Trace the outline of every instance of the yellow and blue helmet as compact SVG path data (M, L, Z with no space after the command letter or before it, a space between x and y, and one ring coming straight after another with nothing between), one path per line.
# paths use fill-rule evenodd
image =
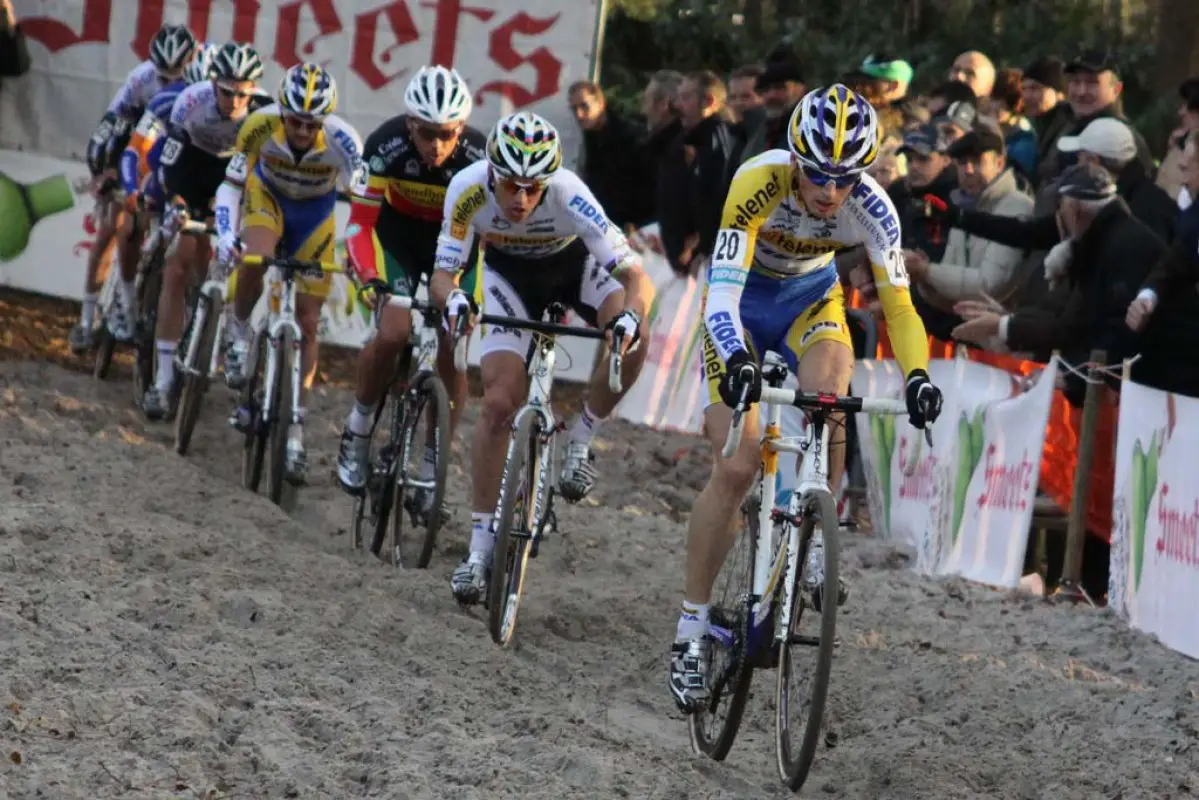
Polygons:
M279 105L286 112L303 117L320 118L329 115L335 110L338 98L336 84L333 78L326 69L318 64L306 62L291 67L286 73L280 85L278 96Z
M833 176L847 176L864 172L877 158L883 136L876 110L861 96L840 83L819 88L806 94L791 116L788 128L788 144L791 151L803 166Z

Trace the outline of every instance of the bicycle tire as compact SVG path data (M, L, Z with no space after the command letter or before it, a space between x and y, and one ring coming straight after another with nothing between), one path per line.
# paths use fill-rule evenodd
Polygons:
M414 435L427 407L430 418L427 423L433 432L435 453L434 484L423 536L414 566L419 569L427 568L431 560L437 536L442 526L441 507L445 496L450 448L450 416L448 392L438 375L426 374L419 378L415 391L417 400L406 415L399 462L405 472L411 463L412 450L418 447ZM406 505L402 500L396 507L392 520L392 563L397 566L409 566L402 557L402 543ZM397 494L403 498L398 482L403 472L396 471ZM413 527L417 527L415 515L410 515Z
M262 477L265 459L266 433L264 422L261 417L262 401L259 396L264 390L261 386L265 376L265 348L269 345L266 335L260 332L256 334L250 350L255 354L254 362L247 371L246 378L240 393L239 408L247 410L249 417L248 429L244 432L243 447L242 484L244 488L254 493L258 492Z
M207 302L208 306L203 327L198 333L199 337L195 362L196 374L185 374L182 379L182 385L176 422L176 436L175 449L179 455L186 456L203 403L203 399L210 381L210 377L207 372L216 343L216 337L222 306L221 300L201 297L196 302Z
M162 282L161 267L156 260L156 265L149 268L142 282L135 346L135 361L133 375L135 403L140 409L144 395L154 384L157 354L155 338L158 305Z
M803 736L797 753L793 752L789 734L790 728L789 711L791 700L788 682L795 665L794 651L812 646L810 642L801 640L797 631L805 608L809 607L800 580L806 564L808 548L818 520L823 531L824 587L837 587L839 582L839 528L836 504L828 491L810 494L803 516L799 537L799 571L792 599L791 628L780 651L776 685L776 759L780 777L792 791L798 791L807 778L819 743L836 639L836 618L838 606L836 601L820 603L820 629L816 644L818 649L810 694L810 710L804 723Z
M352 548L356 550L362 549L365 539L364 532L365 524L369 522L370 528L375 529L379 508L378 481L375 476L377 468L376 464L386 452L385 448L375 453L373 445L374 435L387 409L392 411L392 416L388 417L387 429L393 428L391 421L394 417L396 404L389 395L385 402L379 403L375 411L371 430L372 446L368 456L369 473L362 491L351 494L354 499L351 534ZM386 446L390 447L391 439Z
M371 473L368 479L368 486L374 480L377 492L372 496L372 517L374 525L370 550L376 557L383 559L382 551L392 513L395 509L397 465L402 443L407 402L402 394L389 392L385 406L391 409L388 421L389 437L386 444L381 448L376 459L371 459Z
M268 475L268 494L271 501L277 505L281 505L286 481L286 461L287 437L293 403L291 379L291 359L297 354L293 352L294 335L292 331L285 327L281 332L280 340L276 354L276 383L272 389L276 401L272 405L271 417L267 421L269 428L269 455L270 467Z
M719 668L716 656L717 648L714 641L709 670L709 700L704 708L688 715L688 726L693 752L720 762L726 758L736 738L747 702L754 671L746 648L752 603L744 599L751 595L757 544L759 499L756 503L751 495L741 506L745 527L724 565L733 565L719 594L723 600L710 604L710 621L734 632L738 637L729 653L730 665ZM714 717L724 698L728 700L723 719L714 735L709 732L705 723ZM745 563L739 567L736 556L743 544L746 556ZM732 601L726 605L725 597Z
M93 377L98 380L105 380L109 373L116 347L116 340L108 329L106 321L102 321L96 334L95 346L96 350L93 368Z
M491 573L488 586L489 630L492 640L502 647L508 647L513 640L530 551L530 536L535 506L533 495L540 467L542 420L538 413L527 413L512 435L511 459L505 467L505 475L499 499ZM520 529L514 531L513 524L518 501L522 501Z

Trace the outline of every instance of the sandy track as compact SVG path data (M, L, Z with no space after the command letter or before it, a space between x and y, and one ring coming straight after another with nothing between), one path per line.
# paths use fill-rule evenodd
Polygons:
M313 479L292 516L238 489L237 437L223 425L225 394L213 391L188 459L172 454L169 428L145 426L130 407L127 380L107 384L45 363L0 362L0 663L4 750L23 761L0 766L0 795L16 798L195 797L215 788L237 797L536 798L782 798L773 773L767 706L774 675L762 672L741 737L725 765L694 758L664 686L666 652L680 595L684 515L706 469L706 449L690 439L610 423L601 435L604 482L594 504L559 512L565 534L548 543L534 567L515 652L503 653L489 641L481 616L456 609L446 579L467 538L459 440L450 493L459 510L428 572L401 573L348 549L349 501L334 487L331 470L347 392L324 387L309 408ZM877 542L852 536L845 557L854 593L842 616L830 711L836 746L822 751L803 795L854 798L1168 798L1199 794L1199 666L1134 632L1106 613L1063 608L954 581L931 582L904 570L904 558Z

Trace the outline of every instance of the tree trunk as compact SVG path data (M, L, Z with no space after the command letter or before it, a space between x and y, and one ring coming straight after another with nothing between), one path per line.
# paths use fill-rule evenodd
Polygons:
M1188 77L1199 76L1199 3L1194 0L1160 0L1158 8L1157 61L1156 88L1162 92L1174 93L1179 84Z

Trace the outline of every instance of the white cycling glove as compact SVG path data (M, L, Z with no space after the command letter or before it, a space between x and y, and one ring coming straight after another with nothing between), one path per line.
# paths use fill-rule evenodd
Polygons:
M629 345L628 351L631 352L639 342L639 328L641 319L639 314L631 309L626 309L608 324L607 329L612 332L614 337L619 333Z
M460 289L455 289L449 295L446 300L445 307L445 325L447 330L449 330L449 318L457 318L463 315L469 316L471 309L470 299L466 293Z
M222 235L218 240L216 249L217 261L226 267L230 266L240 256L241 250L241 244L236 234L231 232Z

